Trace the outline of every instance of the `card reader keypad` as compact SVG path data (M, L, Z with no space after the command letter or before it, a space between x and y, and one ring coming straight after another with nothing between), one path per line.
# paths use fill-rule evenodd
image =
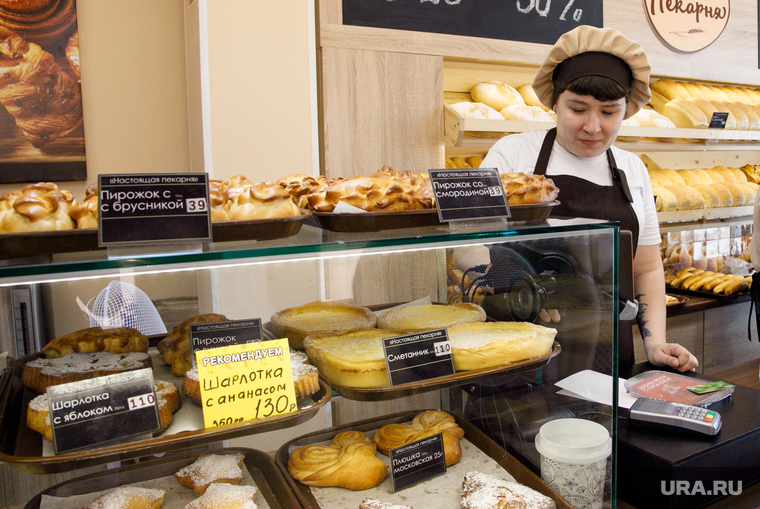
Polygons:
M709 423L714 419L715 412L702 408L698 407L688 406L679 406L676 410L675 415L681 417L702 421Z

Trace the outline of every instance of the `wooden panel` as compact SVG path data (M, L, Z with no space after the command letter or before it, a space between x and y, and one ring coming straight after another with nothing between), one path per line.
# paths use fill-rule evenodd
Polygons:
M754 312L752 319L752 334L755 340L751 342L747 339L747 328L750 302L737 304L713 309L705 311L705 372L724 368L752 360L760 357L760 350L756 345L757 332Z
M606 0L604 4L604 26L618 29L644 47L655 75L721 82L760 84L760 71L758 67L758 50L757 3L751 0L736 0L731 3L731 13L725 30L713 44L704 50L691 54L675 53L662 44L650 28L642 2L625 2ZM495 62L506 62L540 65L548 50L548 45L500 40L348 26L343 26L334 20L323 17L320 28L321 32L320 42L322 46L443 56L447 57ZM334 13L341 0L321 0L321 4L328 3Z
M322 54L322 119L324 160L323 173L329 177L342 176L370 175L386 165L392 166L400 171L408 170L423 172L430 168L441 167L444 157L443 132L443 112L442 59L438 57L392 53L324 48Z
M703 341L704 313L700 312L668 318L666 331L668 343L677 343L683 346L696 356L699 363L698 372L702 373L705 367L707 352L704 352ZM642 340L637 327L633 326L633 336L635 360L636 363L646 362L647 359ZM726 307L718 309L728 309Z
M441 391L432 391L432 392L420 394L388 401L368 402L353 401L339 397L331 399L334 426L371 418L384 416L395 413L414 410L435 409L441 409Z

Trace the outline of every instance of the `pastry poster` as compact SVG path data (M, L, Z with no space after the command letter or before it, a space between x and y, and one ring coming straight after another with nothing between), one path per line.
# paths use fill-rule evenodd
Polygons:
M0 183L86 180L85 153L81 95L76 0L0 0Z

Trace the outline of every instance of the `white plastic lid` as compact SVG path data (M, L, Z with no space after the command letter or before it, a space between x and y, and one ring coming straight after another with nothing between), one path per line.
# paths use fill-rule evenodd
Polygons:
M592 463L606 458L611 454L612 446L612 441L606 428L598 423L582 419L572 418L552 420L541 427L535 441L536 448L541 455L556 461L573 464L583 464Z

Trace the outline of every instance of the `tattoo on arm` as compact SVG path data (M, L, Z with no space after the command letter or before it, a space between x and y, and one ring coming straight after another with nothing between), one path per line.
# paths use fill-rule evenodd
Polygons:
M647 327L648 320L645 319L645 315L647 308L647 303L642 302L642 298L646 295L642 294L636 295L636 299L639 303L639 308L636 319L642 339L645 339L652 336L652 333Z

